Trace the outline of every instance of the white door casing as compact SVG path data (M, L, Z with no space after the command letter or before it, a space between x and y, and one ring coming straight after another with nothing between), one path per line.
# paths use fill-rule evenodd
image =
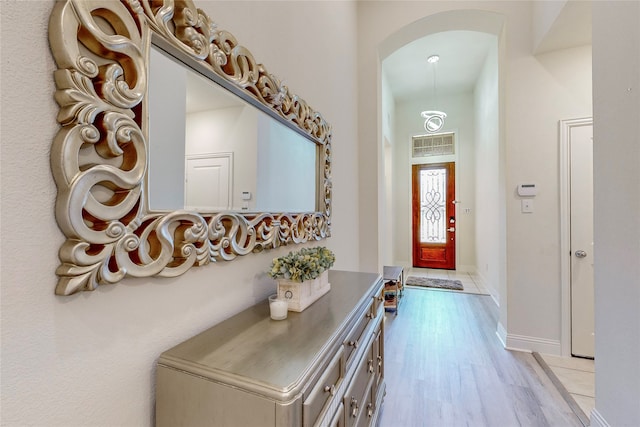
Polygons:
M562 203L561 232L563 315L563 324L562 351L564 356L574 355L585 357L594 357L594 284L593 271L594 255L593 232L593 127L591 118L560 121L561 141L561 197Z
M592 126L583 126L572 128L570 141L571 173L570 189L571 193L571 255L572 354L577 356L594 357L594 274L593 270L594 260L593 235L593 156Z

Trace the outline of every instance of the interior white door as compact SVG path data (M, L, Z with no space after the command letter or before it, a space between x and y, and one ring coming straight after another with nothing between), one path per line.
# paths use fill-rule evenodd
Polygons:
M571 351L573 355L594 358L594 275L593 271L594 259L593 225L593 128L590 124L582 126L572 126L569 143L570 157L570 210L571 270Z
M204 156L187 157L186 161L185 194L185 207L190 210L207 211L218 211L231 209L231 197L232 193L231 186L232 182L231 178L232 158L230 153L224 153Z

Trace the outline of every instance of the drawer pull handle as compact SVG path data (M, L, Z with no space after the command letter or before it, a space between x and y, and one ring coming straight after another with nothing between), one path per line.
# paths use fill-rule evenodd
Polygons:
M367 415L369 417L367 418L371 418L373 414L373 407L372 403L369 403L367 407L368 407Z
M334 396L336 392L335 384L330 386L325 386L324 391L329 393L332 396Z
M349 341L349 346L351 346L357 349L359 344L358 341L359 340L354 340L356 341Z
M374 372L373 361L371 358L369 361L368 359L368 371L369 373L373 373Z
M358 401L353 397L351 399L351 408L352 406L351 415L353 418L357 417L359 409L358 405Z

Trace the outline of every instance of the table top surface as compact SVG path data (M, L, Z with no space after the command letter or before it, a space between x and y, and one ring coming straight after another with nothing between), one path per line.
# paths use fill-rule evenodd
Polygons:
M271 320L267 301L262 302L205 331L165 352L160 357L161 364L215 380L232 383L236 380L247 380L255 385L256 390L270 390L277 395L287 396L299 392L301 382L324 349L348 324L350 317L359 306L368 300L380 275L373 273L361 273L330 270L329 275L331 290L302 312L289 312L287 319L278 321Z

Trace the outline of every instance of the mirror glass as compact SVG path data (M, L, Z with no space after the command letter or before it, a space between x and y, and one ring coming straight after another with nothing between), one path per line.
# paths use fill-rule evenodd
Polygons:
M149 130L149 161L147 177L148 206L151 211L170 211L186 209L203 213L225 211L258 212L310 212L318 210L317 203L318 162L319 146L313 141L292 129L161 49L152 45L150 52L148 106Z

